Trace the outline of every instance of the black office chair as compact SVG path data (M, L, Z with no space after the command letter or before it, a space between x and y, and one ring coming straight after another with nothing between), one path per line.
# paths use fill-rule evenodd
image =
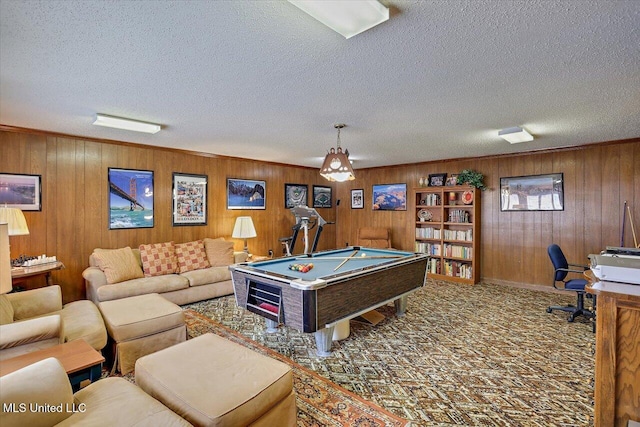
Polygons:
M577 292L577 306L551 306L546 309L549 314L554 310L559 310L571 313L567 322L573 322L576 316L582 315L590 319L595 318L595 313L584 307L585 286L589 283L584 277L567 280L565 280L569 273L578 273L582 275L588 268L588 266L568 263L568 262L561 249L557 244L553 244L548 247L548 253L554 268L554 276L553 285L555 289ZM558 287L558 282L564 283L563 287Z

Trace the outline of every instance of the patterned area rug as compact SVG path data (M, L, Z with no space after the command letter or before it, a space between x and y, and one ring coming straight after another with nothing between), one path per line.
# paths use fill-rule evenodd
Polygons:
M429 280L425 287L410 296L406 317L396 318L392 304L378 309L386 318L375 327L351 321L351 335L342 341L334 341L331 357L316 357L314 336L281 326L276 333L266 334L263 318L236 307L233 295L184 306L281 355L400 417L411 421L413 426L588 426L593 424L593 387L594 357L592 352L595 338L589 322L580 318L573 323L567 323L565 312L546 313L546 306L575 303L575 296L484 283L473 286ZM318 421L318 425L336 425L326 421Z
M298 411L297 426L361 426L365 427L402 426L408 425L408 422L346 390L286 357L188 308L185 312L189 339L205 333L211 332L288 364L292 367L294 375L294 386Z

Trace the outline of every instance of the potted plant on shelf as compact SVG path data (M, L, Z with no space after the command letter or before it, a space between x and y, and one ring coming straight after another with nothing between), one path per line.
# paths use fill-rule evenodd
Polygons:
M477 188L481 190L486 190L487 188L482 181L484 177L482 173L468 169L464 169L459 175L458 173L457 182L459 184L467 184Z

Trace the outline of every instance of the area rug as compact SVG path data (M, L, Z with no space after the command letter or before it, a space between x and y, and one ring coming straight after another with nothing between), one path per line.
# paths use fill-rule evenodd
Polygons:
M408 422L384 409L365 400L293 361L289 358L254 341L190 309L185 309L185 315L189 339L205 333L213 333L249 348L257 352L278 360L291 366L294 376L294 387L298 412L298 426L360 426L364 427L385 426L408 426Z
M593 426L594 335L589 322L581 317L572 323L567 323L567 314L562 312L546 313L547 306L575 303L575 294L559 294L493 284L484 282L474 286L431 280L409 297L406 317L396 317L392 304L379 308L386 318L375 327L352 321L350 337L340 341L333 341L331 357L320 358L316 355L314 336L282 325L276 333L265 333L265 319L237 306L232 295L182 306L196 312L237 333L282 355L327 380L417 426L496 426L500 427Z

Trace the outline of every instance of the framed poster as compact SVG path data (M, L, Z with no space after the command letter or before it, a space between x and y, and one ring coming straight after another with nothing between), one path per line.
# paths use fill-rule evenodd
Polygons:
M12 208L16 208L25 211L42 211L42 192L41 175L15 174L6 174L2 173L0 176L0 205Z
M362 189L355 189L351 190L351 208L354 209L363 209L364 207L364 190Z
M109 229L152 228L154 224L154 171L108 168L109 190Z
M266 209L266 182L261 180L252 180L227 178L227 209L232 210L244 209L257 210L262 210Z
M332 199L332 188L324 186L319 186L313 185L313 208L331 208L332 204L331 197Z
M307 206L308 194L308 186L300 184L285 184L285 208L289 209L298 206Z
M563 173L552 173L554 174L535 175L511 177L500 177L500 207L501 211L560 211L564 210L563 178Z
M406 192L406 183L400 184L391 184L373 185L373 194L372 199L373 203L372 210L382 210L403 211L407 211Z
M207 175L184 174L173 172L173 198L172 221L173 226L192 225L207 225L207 183L208 179Z

